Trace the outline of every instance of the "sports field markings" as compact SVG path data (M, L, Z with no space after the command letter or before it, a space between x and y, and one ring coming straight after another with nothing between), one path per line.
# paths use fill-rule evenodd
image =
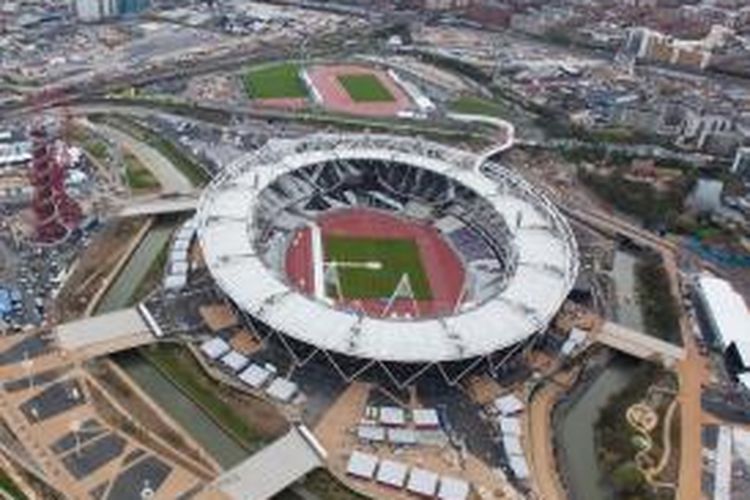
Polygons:
M327 283L333 290L333 296L340 295L344 300L363 299L381 299L386 300L393 296L406 274L415 300L431 300L432 296L427 277L424 270L416 242L412 239L352 237L348 236L324 236L324 249L326 266L329 271L328 276L336 276L336 283Z
M360 103L369 102L392 102L396 100L391 93L383 84L376 75L366 74L341 74L336 77L348 94L352 101Z
M250 98L257 99L302 98L306 98L308 95L307 90L299 74L300 68L298 64L290 63L286 63L248 71L243 78L243 82L246 92Z

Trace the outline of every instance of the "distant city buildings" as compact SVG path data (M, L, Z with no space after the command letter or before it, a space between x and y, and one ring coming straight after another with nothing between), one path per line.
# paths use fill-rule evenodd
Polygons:
M126 15L136 14L144 10L150 6L150 0L72 0L75 13L79 20L86 22L96 22L108 18Z

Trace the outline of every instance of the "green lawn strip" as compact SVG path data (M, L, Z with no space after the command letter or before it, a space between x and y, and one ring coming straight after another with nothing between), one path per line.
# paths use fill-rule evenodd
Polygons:
M250 451L257 449L259 444L263 441L258 435L232 408L216 395L217 384L206 375L196 361L192 359L191 355L188 350L183 347L161 345L141 349L142 354L166 377L230 435L239 443Z
M18 487L6 473L2 470L0 470L0 490L1 490L12 498L16 500L25 500L28 498Z
M292 63L287 63L251 70L246 73L243 78L243 82L247 95L254 99L287 98L307 98L307 90L302 80L299 75L299 65Z
M487 99L475 96L463 96L449 104L450 111L459 113L483 115L493 117L505 118L512 113L504 104L497 101Z
M646 333L665 341L678 345L682 345L681 333L679 323L679 309L671 290L669 277L660 258L649 256L637 262L636 271L637 285L636 289L642 312Z
M303 487L315 495L322 499L331 500L363 500L369 498L351 489L341 482L326 469L316 469L307 475L302 482Z
M324 241L326 260L344 263L379 263L382 267L378 269L347 267L338 267L338 273L343 294L346 299L373 299L390 297L396 289L403 275L407 274L416 300L429 300L432 294L420 258L419 249L414 241L409 239L375 238L359 238L336 236L327 236Z
M159 188L160 184L151 172L131 153L126 152L123 156L123 160L125 164L125 176L127 184L134 190L153 190Z
M391 93L374 74L343 74L336 76L338 80L345 89L354 102L393 102L395 99Z

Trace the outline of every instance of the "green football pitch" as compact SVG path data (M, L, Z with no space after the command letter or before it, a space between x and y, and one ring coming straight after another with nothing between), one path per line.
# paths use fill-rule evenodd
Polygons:
M258 99L283 98L303 98L307 97L307 90L299 75L299 65L295 64L280 64L249 71L245 74L243 80L246 91L251 98Z
M427 278L423 268L417 244L412 239L366 238L343 236L325 236L324 241L325 259L328 265L335 264L343 297L348 300L355 299L386 299L393 295L403 275L407 274L415 300L431 300L431 292Z
M343 74L336 77L354 102L391 102L395 100L391 93L374 74Z

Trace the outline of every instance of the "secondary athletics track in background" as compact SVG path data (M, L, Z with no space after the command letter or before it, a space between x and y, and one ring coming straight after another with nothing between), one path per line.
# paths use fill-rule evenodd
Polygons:
M308 75L312 84L321 96L323 106L326 110L356 115L382 117L397 116L399 112L405 111L411 108L412 104L404 90L383 70L355 65L327 65L323 66L313 66L308 71ZM366 74L374 76L390 93L393 97L393 101L361 102L354 102L337 77L343 75L352 75Z

